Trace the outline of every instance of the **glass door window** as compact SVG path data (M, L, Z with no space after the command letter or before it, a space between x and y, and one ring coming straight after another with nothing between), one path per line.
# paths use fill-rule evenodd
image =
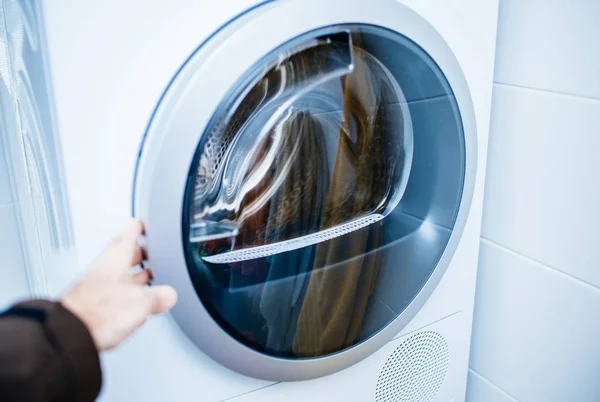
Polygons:
M185 255L190 276L198 297L216 322L236 340L268 356L306 359L334 354L362 342L375 335L404 311L434 272L453 231L462 197L465 172L465 144L460 112L452 90L440 68L419 46L400 34L372 25L350 24L326 28L305 34L267 55L234 86L203 133L188 175L182 222Z

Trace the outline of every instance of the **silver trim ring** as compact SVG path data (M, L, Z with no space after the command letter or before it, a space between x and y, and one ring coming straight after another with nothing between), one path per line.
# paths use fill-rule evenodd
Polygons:
M422 17L406 6L394 0L330 0L325 3L319 0L289 0L267 3L243 15L225 27L196 51L167 90L150 124L138 168L134 204L135 214L145 221L150 260L157 284L170 284L179 291L180 301L171 313L185 333L210 357L229 368L252 377L275 381L306 380L330 374L355 364L376 351L400 332L423 306L441 280L456 250L467 220L474 190L477 167L477 137L474 111L467 83L455 56L440 34ZM318 358L291 360L262 354L238 342L216 323L197 296L186 266L181 227L181 221L187 177L200 137L220 103L237 80L266 54L283 44L309 31L344 23L372 24L400 33L419 45L433 58L444 73L453 90L463 122L466 161L463 195L454 229L437 267L416 297L396 319L368 340L342 352Z

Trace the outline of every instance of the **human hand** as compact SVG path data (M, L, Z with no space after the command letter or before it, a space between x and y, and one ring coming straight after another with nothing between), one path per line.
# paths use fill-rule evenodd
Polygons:
M108 246L95 264L74 287L65 294L61 301L62 305L73 313L87 326L98 350L102 351L114 348L133 333L138 328L143 325L149 316L166 312L175 305L177 298L175 290L169 286L160 286L150 287L146 286L153 276L148 268L136 273L131 273L131 268L141 263L143 256L143 250L137 243L143 232L143 224L134 218L128 225Z

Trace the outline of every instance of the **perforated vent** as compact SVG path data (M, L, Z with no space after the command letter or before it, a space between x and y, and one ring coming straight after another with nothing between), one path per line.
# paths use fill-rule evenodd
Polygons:
M197 199L205 196L208 184L214 185L213 183L215 178L218 174L223 164L223 160L227 149L233 139L233 132L230 130L223 133L223 122L218 122L210 133L206 144L198 164L194 197Z
M376 402L427 402L432 401L442 385L447 372L449 361L449 348L447 342L441 334L433 331L425 331L411 336L398 347L387 360L378 379L376 390Z
M341 236L368 226L381 220L385 216L378 214L373 214L324 230L308 235L295 238L289 240L251 248L236 250L211 256L203 257L204 260L211 263L219 263L223 264L227 263L245 261L268 256L309 246Z
M206 193L213 190L209 186L214 187L218 181L214 180L220 172L224 165L225 158L228 149L235 138L248 115L252 109L251 107L245 107L242 105L239 112L233 115L231 121L221 120L217 122L210 132L206 143L199 160L195 184L194 199L200 199L206 196Z

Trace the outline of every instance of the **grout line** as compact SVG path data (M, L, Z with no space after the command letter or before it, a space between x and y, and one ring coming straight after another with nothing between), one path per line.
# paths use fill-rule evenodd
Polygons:
M534 265L544 269L560 276L564 278L575 282L582 286L590 289L596 292L600 292L600 287L597 286L587 281L572 275L564 272L556 267L553 267L531 257L524 255L517 251L491 240L482 236L481 238L481 242L497 248L502 250L508 253L519 257L526 260Z
M519 400L503 389L482 375L477 372L477 371L470 367L469 368L469 372L480 379L494 389L504 396L508 398L512 401L519 402Z
M13 207L17 204L13 201L8 201L10 202L4 202L0 203L0 208L11 207Z
M494 86L516 89L526 91L541 92L551 94L558 96L576 99L581 100L586 100L594 102L600 102L600 98L592 96L586 95L582 95L564 92L552 90L548 89L536 88L520 85L506 83L494 81Z

